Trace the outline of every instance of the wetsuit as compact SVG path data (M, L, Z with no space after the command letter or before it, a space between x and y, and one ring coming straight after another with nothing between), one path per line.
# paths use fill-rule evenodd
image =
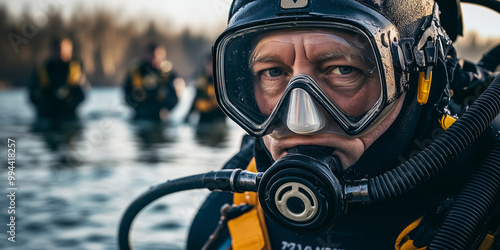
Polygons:
M34 75L34 79L29 86L29 95L30 101L34 104L39 118L62 119L71 119L76 118L76 109L80 103L84 100L85 96L83 87L85 80L82 70L82 65L80 61L72 60L65 62L61 60L51 60L38 67Z
M361 205L349 207L348 213L339 219L338 223L331 229L324 232L313 234L297 234L279 226L272 221L266 218L266 225L272 249L394 249L398 236L405 239L399 244L410 244L422 247L428 244L437 223L442 219L442 215L453 199L450 186L457 187L462 185L461 181L451 180L455 178L461 179L460 174L453 174L442 179L431 183L394 201L371 205ZM233 195L229 193L212 192L200 209L191 227L187 249L200 249L214 231L221 215L221 207L225 204L233 204ZM257 168L269 160L266 155L259 140L251 139L234 158L229 161L225 168L232 168L246 166L254 153L257 161ZM231 238L227 227L225 227L209 249L227 249L231 244ZM478 157L464 157L454 162L456 166L462 160L461 168L478 161ZM488 143L486 138L482 138L481 143ZM414 221L423 222L419 225L415 224L411 225ZM482 156L479 150L471 150ZM250 228L247 230L262 230L260 229ZM448 184L444 185L438 184L443 182ZM407 232L402 232L408 227Z
M173 71L163 71L154 67L150 63L144 62L135 68L128 74L124 85L125 99L127 103L135 109L135 119L143 119L160 120L160 112L163 108L169 111L174 108L178 101L178 97L175 91L174 82L176 75Z
M208 123L212 122L223 121L226 117L224 113L220 109L216 100L214 85L212 77L200 77L197 82L196 95L194 99L191 111L197 111L200 115L198 123Z
M417 249L428 245L454 200L475 169L484 159L500 127L493 126L471 145L464 152L449 163L449 167L430 181L394 200L368 205L349 205L346 215L340 217L335 225L327 231L311 234L297 234L278 225L266 217L265 226L270 245L272 249L393 249ZM434 109L434 107L421 107L414 98L406 98L402 113L384 135L372 144L358 161L344 172L344 179L351 180L375 176L395 167L427 146L444 131L438 121L438 113L425 109ZM186 249L200 249L214 231L221 216L221 207L225 204L232 204L235 196L229 193L213 192L201 207L192 224ZM265 171L272 163L270 155L263 145L261 139L252 138L245 141L240 152L226 164L224 168L246 168L254 157L258 172ZM229 229L225 225L209 249L227 249L233 244ZM493 238L498 227L498 219L485 227L485 235L484 246L499 247L499 242L493 243ZM252 237L254 231L263 229L261 228L245 228L238 233ZM408 96L416 96L414 88L409 90ZM499 214L497 205L495 211L491 211L492 217ZM500 124L500 117L493 123ZM234 204L235 208L240 204Z

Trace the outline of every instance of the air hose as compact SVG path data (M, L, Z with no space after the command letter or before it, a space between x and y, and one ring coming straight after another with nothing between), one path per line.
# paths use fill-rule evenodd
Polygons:
M364 203L379 202L395 198L425 182L444 168L452 158L458 155L484 132L500 111L500 74L459 119L434 142L428 147L415 156L411 158L394 169L376 177L348 182L343 188L332 188L334 194L327 196L337 200L329 203L336 205L326 207L330 211L338 212L343 210L347 203L354 203L359 202ZM213 190L237 192L267 190L267 186L272 187L273 183L266 182L260 183L265 179L273 179L265 174L270 171L255 174L241 169L234 170L224 170L186 177L164 183L154 187L136 199L127 209L120 224L118 239L120 249L131 249L129 242L129 233L134 217L146 206L153 201L161 197L175 192L200 188L206 188ZM490 200L485 200L483 204L479 204L475 210L467 211L478 219L468 224L473 225L478 224L484 216L478 216L476 211L483 211L483 207L494 201L498 194L493 191L484 191L488 193L486 198L494 197ZM443 228L441 237L447 239L456 232L455 228L463 226L450 217ZM499 161L497 156L491 156L483 165L487 166L481 171L491 172L493 168L497 166ZM333 226L334 220L328 225L320 225L316 228L324 228ZM477 194L478 188L471 184L473 195ZM498 180L498 176L491 174L491 181ZM470 183L481 182L484 174L480 174L479 180ZM456 208L462 212L469 207ZM446 240L438 240L440 244ZM445 231L449 228L451 233ZM465 225L463 230L468 230ZM462 237L463 232L458 236ZM326 191L322 189L320 193Z
M457 197L453 205L444 220L431 243L427 249L470 249L476 244L481 242L474 242L475 239L483 239L485 232L481 235L485 223L488 216L491 212L500 195L500 140L497 139L492 149L484 161L478 168L462 191Z
M129 239L129 233L133 220L142 209L155 200L162 197L176 192L195 189L206 188L212 191L216 190L237 192L252 191L257 191L256 188L263 173L256 174L240 169L235 170L230 170L212 171L207 173L185 177L169 181L152 187L133 201L129 206L125 212L120 223L118 234L118 242L120 250L127 250L132 249Z
M453 125L447 130L433 143L418 154L390 171L378 176L368 179L358 180L347 186L345 190L357 190L356 192L348 195L356 199L352 201L367 202L377 202L395 198L428 180L446 166L448 161L459 154L469 145L481 135L498 114L500 110L500 74L493 81L487 89Z

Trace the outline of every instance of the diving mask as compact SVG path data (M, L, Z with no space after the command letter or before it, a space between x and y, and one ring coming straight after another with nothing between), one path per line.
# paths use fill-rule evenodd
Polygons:
M307 134L328 133L351 136L358 136L376 126L389 112L400 94L390 74L394 72L392 60L388 47L374 42L372 38L360 29L348 24L315 23L303 21L295 23L292 29L281 24L270 24L254 28L243 29L223 37L216 45L216 67L218 99L222 109L252 136L271 134L278 137L290 134Z

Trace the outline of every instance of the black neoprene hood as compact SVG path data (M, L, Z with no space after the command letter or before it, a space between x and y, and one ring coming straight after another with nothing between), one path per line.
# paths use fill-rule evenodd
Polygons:
M426 18L432 15L434 0L234 0L230 9L228 21L228 28L245 24L249 24L265 20L278 19L281 17L289 16L288 17L305 15L351 17L354 19L357 17L363 17L363 12L375 14L384 16L397 27L402 37L414 37L419 33L420 29ZM304 7L298 8L290 8L286 9L282 7L284 2L294 2L299 6L305 5Z
M216 94L222 110L248 132L256 137L265 134L265 125L252 124L241 109L230 100L234 92L228 91L227 86L244 86L246 82L238 82L238 79L246 77L244 68L237 68L232 65L248 65L248 53L243 50L232 50L233 57L227 50L234 37L256 36L260 33L280 25L280 29L307 27L313 27L315 23L327 28L330 23L333 29L340 24L363 32L374 48L379 66L384 95L382 99L383 105L376 112L380 113L384 107L395 102L407 89L407 80L404 75L405 68L403 56L399 42L401 37L398 27L388 18L371 5L350 0L304 0L300 1L286 0L261 0L251 1L235 0L230 9L228 28L219 37L215 43L214 50L214 70ZM294 3L301 3L303 7L293 8L294 4L284 7L285 2ZM242 44L242 48L249 47ZM383 6L379 6L382 11Z

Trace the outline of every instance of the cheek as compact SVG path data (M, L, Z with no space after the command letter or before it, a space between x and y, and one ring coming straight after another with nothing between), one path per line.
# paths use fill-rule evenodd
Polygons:
M269 115L272 111L275 105L273 104L277 103L277 99L276 101L271 98L265 96L262 92L259 87L254 86L255 99L258 107L261 113L265 115Z
M354 91L350 92L339 92L329 89L324 90L330 97L343 111L352 116L359 116L363 114L373 107L379 98L381 93L380 86L378 79L368 81L362 86Z
M262 137L264 144L267 149L275 161L282 157L287 153L283 151L283 149L281 143L277 140L268 135Z

